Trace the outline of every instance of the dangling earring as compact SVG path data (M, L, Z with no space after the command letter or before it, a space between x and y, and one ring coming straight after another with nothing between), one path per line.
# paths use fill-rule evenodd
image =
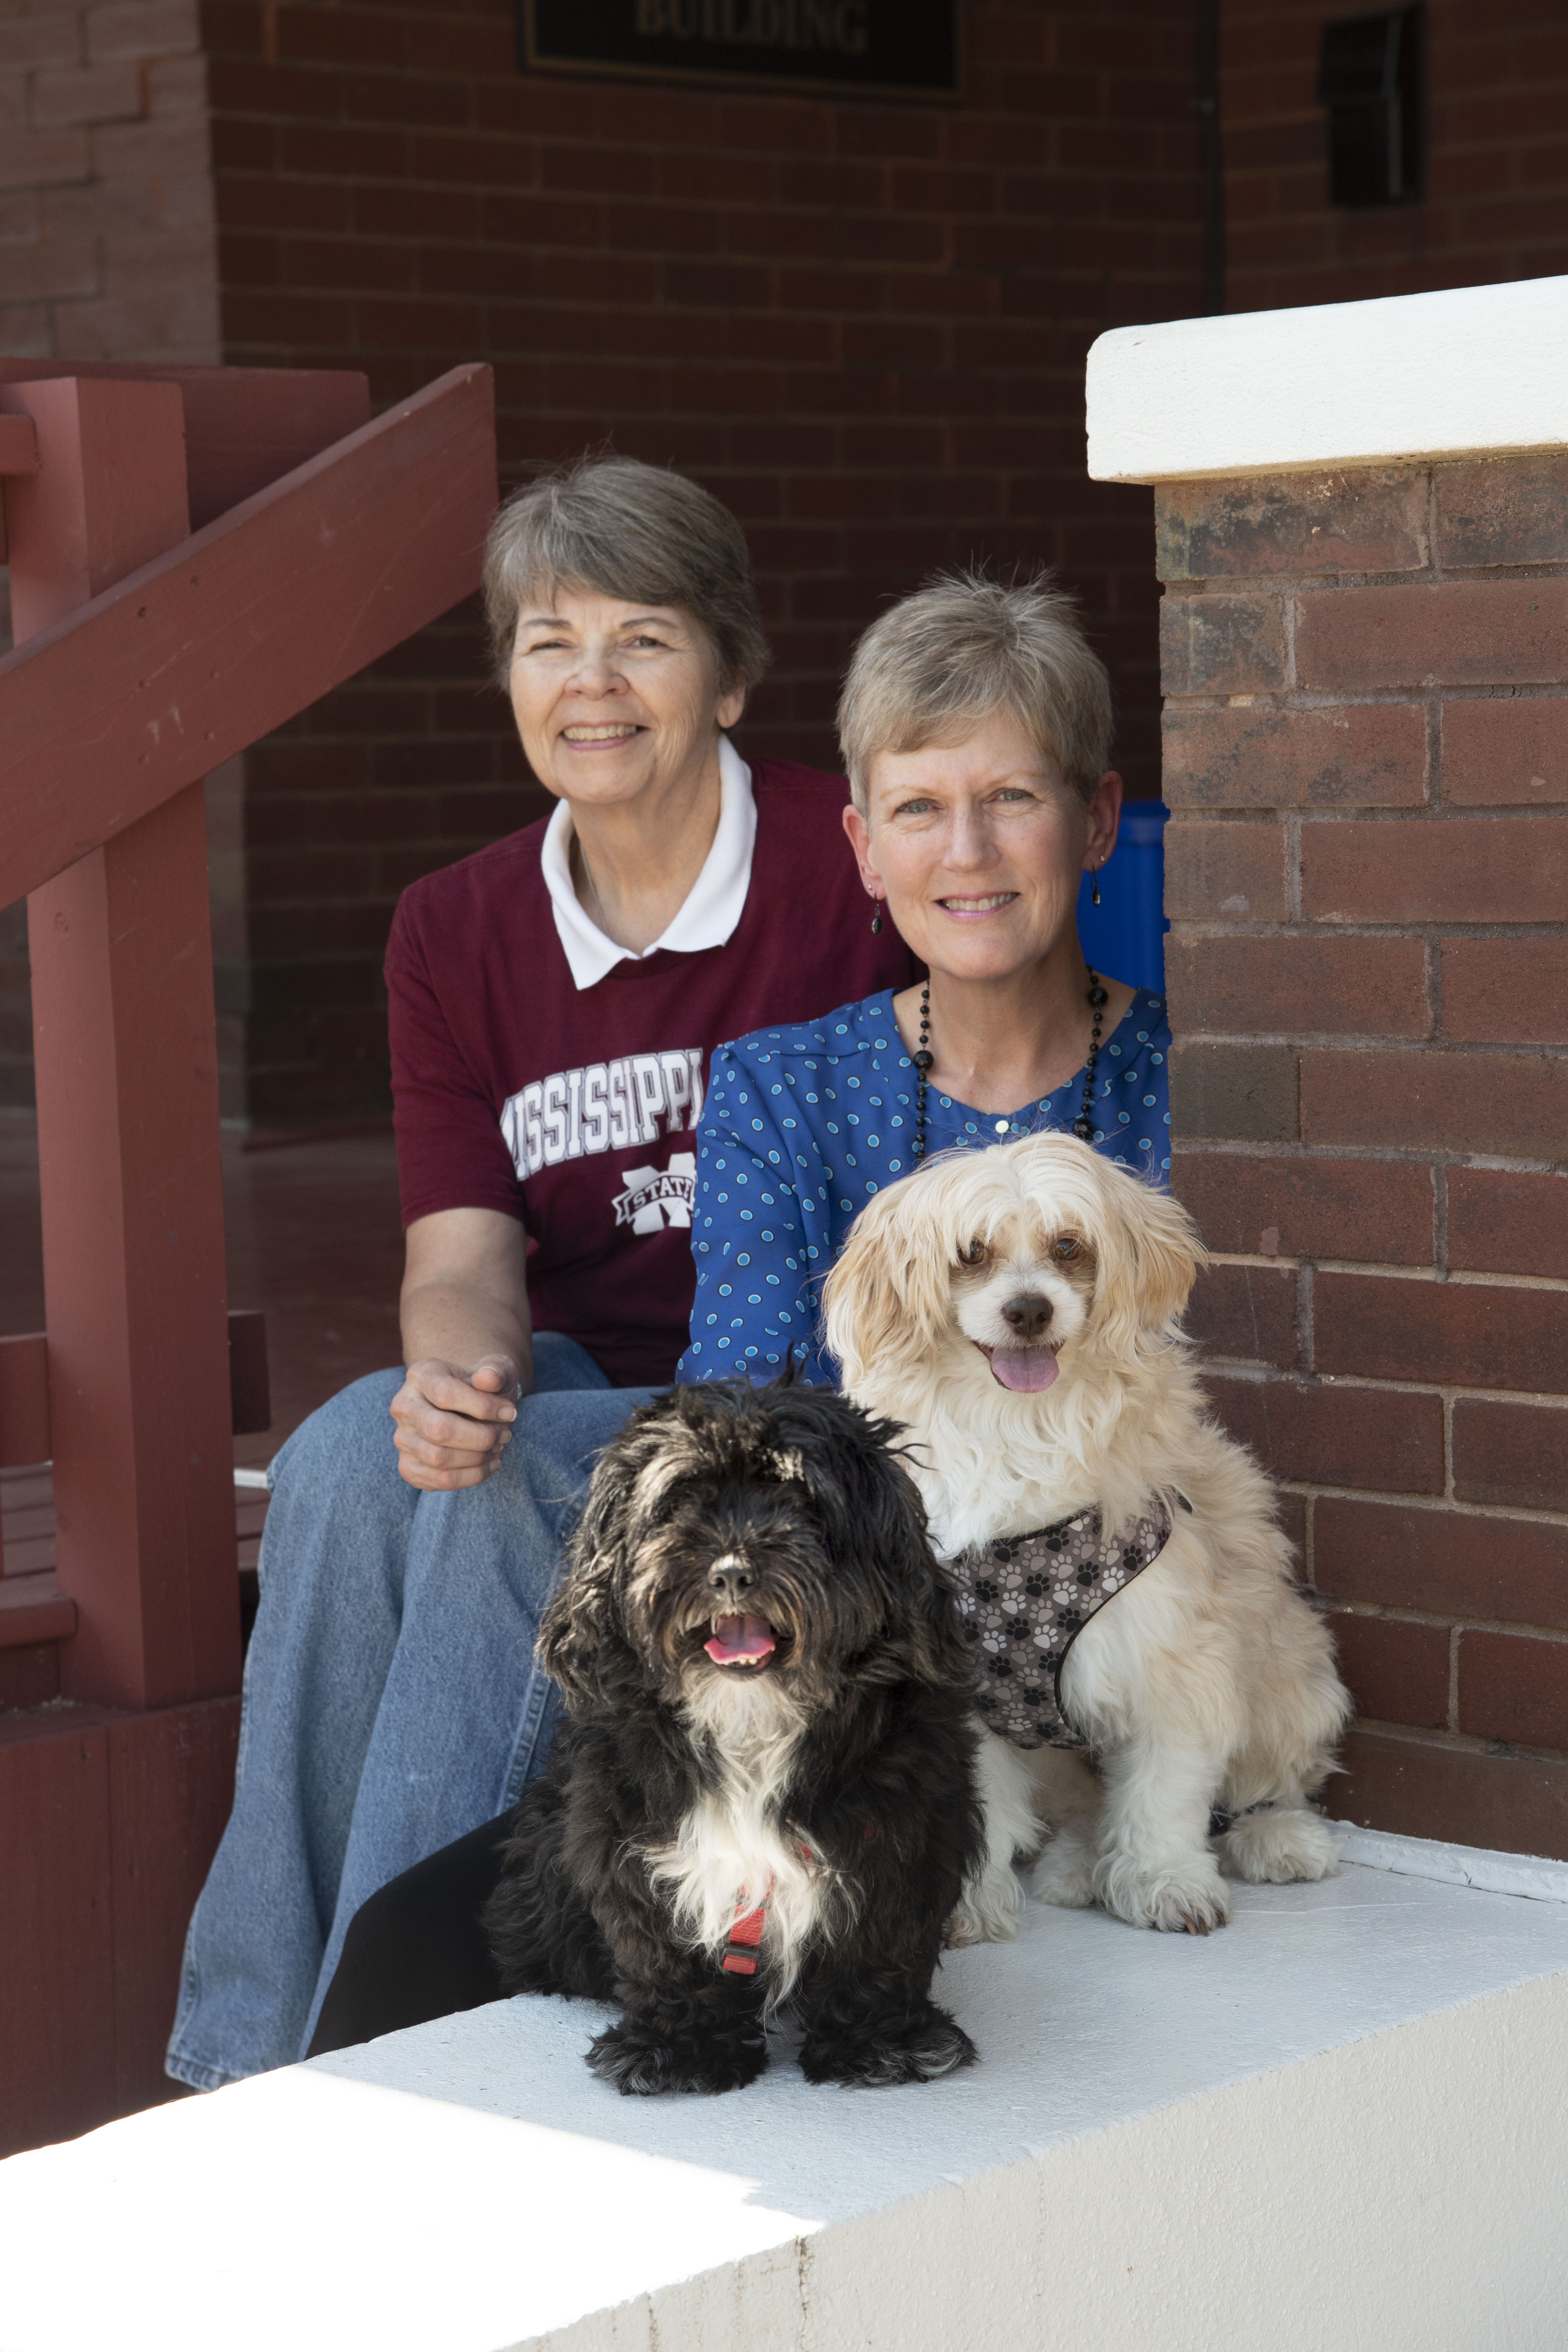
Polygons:
M1097 867L1091 875L1091 905L1097 908L1101 905L1101 899L1099 880L1099 871Z
M880 902L872 893L875 910L870 928L873 936L879 936L884 929L880 909Z

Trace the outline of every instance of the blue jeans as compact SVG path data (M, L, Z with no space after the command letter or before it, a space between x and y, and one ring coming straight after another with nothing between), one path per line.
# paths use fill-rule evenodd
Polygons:
M612 1389L588 1353L558 1333L535 1335L535 1391L522 1401L500 1471L477 1489L420 1494L399 1478L388 1407L404 1376L392 1370L359 1381L309 1419L285 1444L269 1469L272 1496L260 1553L260 1603L247 1660L234 1810L189 1927L167 2073L204 2090L294 2062L306 2048L353 1912L392 1877L504 1810L544 1759L556 1710L556 1689L532 1661L539 1618L558 1574L561 1546L598 1450L649 1391Z

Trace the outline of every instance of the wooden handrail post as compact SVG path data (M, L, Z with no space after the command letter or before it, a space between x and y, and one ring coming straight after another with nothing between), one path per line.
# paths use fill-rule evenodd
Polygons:
M232 1801L239 1654L229 1424L266 1420L258 1352L237 1329L232 1389L225 1331L218 1121L201 779L474 592L496 496L492 384L487 368L459 367L372 421L363 377L290 371L121 367L0 359L0 490L11 531L17 646L0 656L0 904L30 893L47 1309L47 1340L0 1348L0 1455L56 1456L60 1596L31 1607L29 1640L56 1644L67 1695L112 1705L111 1721L39 1712L0 1731L0 2153L79 2132L167 2094L162 2069L185 1926Z
M79 1634L62 1652L62 1684L69 1696L146 1709L237 1689L239 1654L216 1049L203 788L189 785L30 895L29 915L58 1582L79 1605ZM14 627L19 644L188 537L183 405L177 386L156 383L59 378L5 386L5 405L34 420L40 469L6 486Z

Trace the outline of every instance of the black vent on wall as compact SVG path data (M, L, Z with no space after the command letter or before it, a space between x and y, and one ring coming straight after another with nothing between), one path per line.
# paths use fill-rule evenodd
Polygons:
M1322 27L1317 99L1330 113L1330 198L1336 206L1367 207L1419 202L1426 194L1426 10L1422 5L1402 9L1331 21Z

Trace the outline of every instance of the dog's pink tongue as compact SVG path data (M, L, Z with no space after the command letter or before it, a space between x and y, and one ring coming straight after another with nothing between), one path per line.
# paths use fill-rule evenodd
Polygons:
M993 1376L1005 1387L1018 1392L1037 1392L1049 1389L1058 1374L1056 1357L1047 1349L995 1349L989 1359Z
M728 1614L717 1618L713 1636L704 1645L711 1660L720 1664L759 1660L772 1654L776 1645L766 1619L755 1615Z

